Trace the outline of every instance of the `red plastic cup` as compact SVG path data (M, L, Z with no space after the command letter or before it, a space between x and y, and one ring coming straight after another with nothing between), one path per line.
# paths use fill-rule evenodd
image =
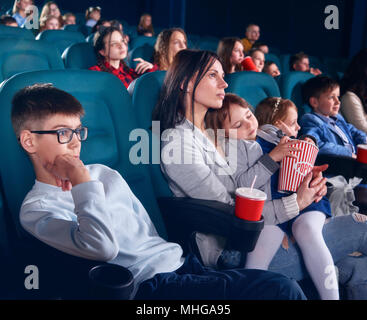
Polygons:
M357 145L357 161L361 163L367 164L367 144L359 144L361 145Z
M289 191L296 192L307 174L312 171L318 152L318 147L313 143L306 141L302 140L298 140L293 146L296 148L303 150L298 152L294 151L290 152L298 157L296 158L285 157L281 162L278 186L278 191Z
M259 221L261 218L262 212L267 195L263 192L261 190L242 187L237 189L236 190L235 213L237 217L245 220L254 221Z
M249 56L248 56L244 58L241 63L244 69L244 71L253 71L258 72L258 70L253 61L251 57Z

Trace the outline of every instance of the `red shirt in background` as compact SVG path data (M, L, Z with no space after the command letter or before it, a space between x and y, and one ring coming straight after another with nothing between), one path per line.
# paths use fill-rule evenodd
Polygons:
M109 62L105 61L104 66L107 70L103 70L99 65L95 65L95 66L89 68L89 70L110 72L111 73L118 77L122 82L126 88L127 88L134 79L138 78L141 74L136 73L135 70L122 63L120 63L120 67L117 69L110 65ZM158 70L158 68L155 64L152 69L151 69L146 72L153 72Z

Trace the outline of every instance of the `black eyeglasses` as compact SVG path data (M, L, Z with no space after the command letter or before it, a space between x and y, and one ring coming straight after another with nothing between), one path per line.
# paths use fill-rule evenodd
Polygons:
M44 134L57 134L58 141L60 144L64 144L68 143L72 140L74 132L79 140L80 141L85 141L87 138L88 132L88 128L86 127L83 127L75 129L67 128L63 128L55 130L34 131L31 131L31 133Z

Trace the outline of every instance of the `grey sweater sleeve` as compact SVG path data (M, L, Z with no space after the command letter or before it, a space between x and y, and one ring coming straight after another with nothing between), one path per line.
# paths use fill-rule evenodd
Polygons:
M227 188L218 177L214 171L208 166L206 159L204 159L201 148L194 143L190 131L185 133L180 129L175 131L171 131L171 135L175 138L168 143L162 142L161 157L161 167L163 172L168 180L170 188L175 196L188 197L199 199L214 200L231 204L235 204Z
M270 225L276 225L290 220L295 217L299 214L299 209L297 201L297 194L295 193L289 196L286 196L280 199L269 200L265 202L263 211L263 215L265 224Z
M28 199L23 203L20 214L20 220L23 227L34 236L38 239L55 248L69 254L88 259L106 261L112 260L118 254L119 246L113 231L111 220L106 205L104 190L102 183L98 181L89 181L73 187L71 192L75 205L75 213L77 216L77 221L70 220L69 216L65 213L67 206L66 202L50 200L46 197L41 200Z
M234 177L238 187L250 187L252 182L256 176L255 188L263 189L270 181L271 177L279 168L279 164L272 160L268 154L264 155L260 146L257 142L253 141L237 140L229 140L228 143L232 145L237 143L237 154L236 163L232 162L231 164L235 169Z
M232 166L236 165L235 173L235 177L238 187L250 187L255 175L257 176L254 187L260 189L266 193L268 198L264 205L263 214L265 224L276 225L287 221L293 218L299 214L299 209L297 201L297 194L293 194L279 199L272 200L270 182L271 177L279 168L279 164L273 161L268 154L263 154L260 146L257 142L241 140L237 142L237 162L236 164L232 162ZM235 144L236 142L232 140L228 140L231 145Z

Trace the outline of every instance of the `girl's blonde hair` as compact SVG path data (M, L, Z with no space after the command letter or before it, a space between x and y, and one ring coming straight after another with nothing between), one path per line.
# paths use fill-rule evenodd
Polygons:
M257 106L255 110L255 115L259 123L259 127L266 124L270 124L274 125L278 120L284 120L287 116L289 108L294 108L297 112L297 107L291 100L287 99L283 99L279 97L269 97L271 98L266 98L260 102Z

